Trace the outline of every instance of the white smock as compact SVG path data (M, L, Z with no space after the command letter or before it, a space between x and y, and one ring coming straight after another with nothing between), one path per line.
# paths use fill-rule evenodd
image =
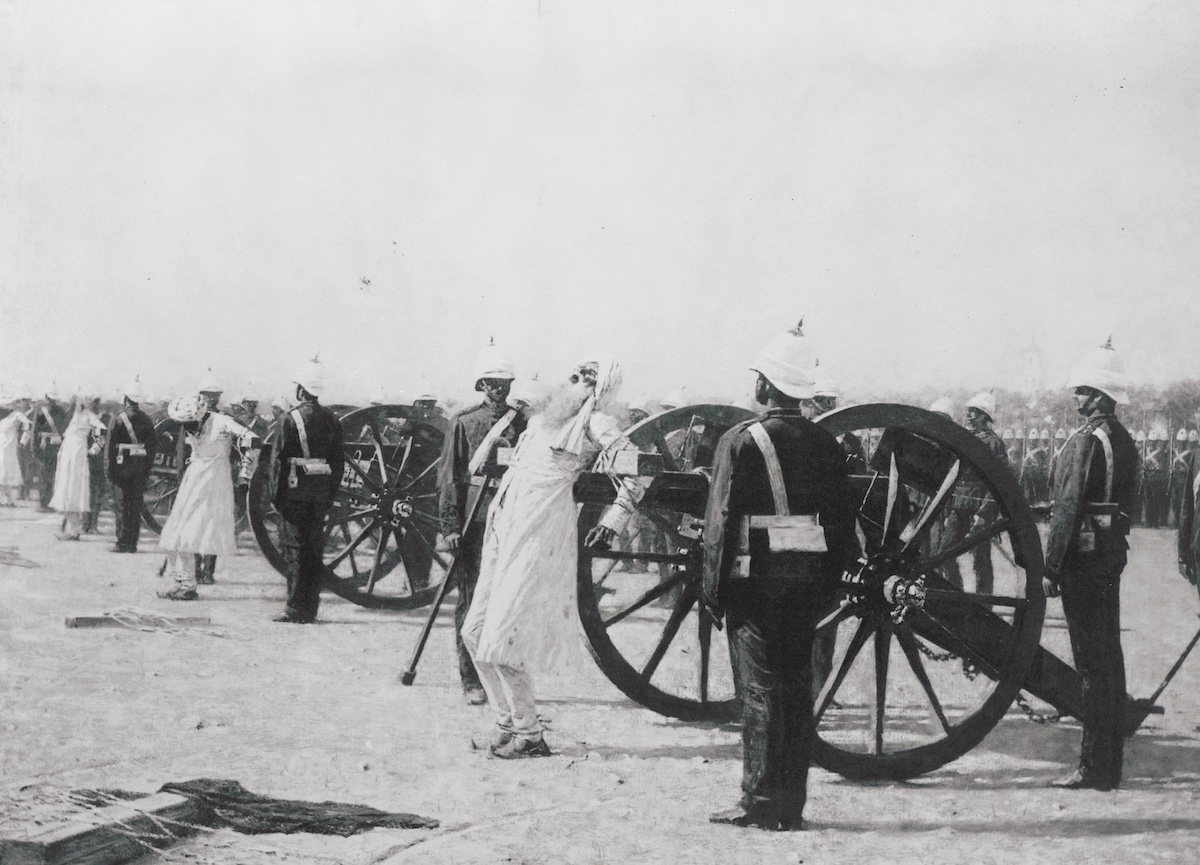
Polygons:
M463 629L463 637L475 657L487 663L532 671L568 671L587 657L576 607L577 551L577 508L572 489L579 474L591 466L601 449L633 447L612 418L594 411L588 417L579 454L553 447L562 437L562 431L545 427L542 417L535 416L522 436L489 510L479 580ZM619 532L640 499L642 487L630 478L620 486L616 504L605 514L600 524Z
M241 436L251 434L249 430L227 415L212 411L207 417L198 433L186 435L186 443L191 447L191 454L174 503L159 540L160 549L211 555L232 555L236 553L234 493L231 472L230 453L235 441Z
M23 485L24 480L20 465L19 451L21 435L31 424L30 420L20 411L14 410L0 421L0 486L18 487Z
M57 460L53 494L48 506L53 510L65 513L80 513L89 511L91 502L90 473L88 458L89 441L94 429L100 429L99 417L89 409L77 409L62 434L63 438Z

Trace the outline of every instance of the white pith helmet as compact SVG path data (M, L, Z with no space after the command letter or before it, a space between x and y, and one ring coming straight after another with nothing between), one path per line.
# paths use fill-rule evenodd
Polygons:
M1144 443L1147 439L1147 435L1145 430L1138 430L1136 434L1135 439L1138 443Z
M491 340L488 345L481 350L476 360L474 381L478 390L480 381L484 379L500 379L512 381L516 378L514 365L501 349L496 346L494 340Z
M1027 436L1026 436L1028 440L1037 441L1039 437L1039 430L1035 427L1033 427L1028 430Z
M761 374L782 393L794 399L810 399L814 396L815 384L815 360L811 342L802 334L803 318L794 329L778 333L772 337L755 358L750 369Z
M1043 441L1050 441L1052 437L1050 430L1047 428L1043 428L1040 433L1040 439Z
M319 356L315 356L311 359L302 364L293 377L292 381L314 396L320 397L325 392L326 379L323 365L319 362Z
M121 394L126 399L135 404L140 404L146 398L140 380L140 376L135 376L135 378L122 389Z
M1014 432L1012 428L1005 428L1001 436L1002 440L1009 441L1014 438Z
M1159 428L1153 428L1149 431L1148 438L1149 441L1162 441L1163 439L1162 433L1160 432Z
M946 396L938 397L930 406L928 410L948 416L952 415L952 410L953 406L950 398Z
M1200 434L1195 430L1191 430L1188 434L1187 439L1189 443L1193 443L1200 442Z
M289 411L294 407L291 399L286 396L280 396L273 399L271 403L271 408L276 408L282 411Z
M1130 403L1127 392L1128 380L1123 361L1120 356L1112 347L1111 336L1103 346L1088 353L1078 365L1074 367L1068 380L1067 388L1089 387L1101 392L1118 404L1124 405Z
M539 401L541 397L541 392L539 385L536 379L513 379L506 402L511 408L523 409Z
M1067 432L1065 428L1060 427L1056 431L1054 435L1055 440L1066 440L1067 436Z
M1186 442L1188 437L1186 429L1182 428L1177 432L1175 439L1178 442Z
M996 410L995 399L994 395L986 391L980 391L973 396L966 404L966 409L974 408L986 414L989 420L994 420Z
M202 377L197 390L201 393L211 393L222 394L224 390L210 366Z
M629 411L639 410L648 413L648 400L645 394L638 394L629 400L627 407Z

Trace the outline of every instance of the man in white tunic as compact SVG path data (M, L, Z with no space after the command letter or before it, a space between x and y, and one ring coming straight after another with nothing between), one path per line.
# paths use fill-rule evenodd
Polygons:
M31 402L27 396L21 395L11 401L11 412L0 421L0 492L3 496L3 507L15 507L15 498L24 483L24 478L21 468L20 452L22 445L29 441L32 422L28 415Z
M173 507L160 536L159 547L167 551L174 588L158 595L171 600L196 600L196 570L200 568L199 556L232 555L236 553L234 487L230 471L230 453L235 444L242 453L239 488L248 483L256 468L261 443L256 435L227 415L212 411L208 400L199 394L177 398L169 405L170 418L182 424L191 453Z
M62 442L58 452L52 497L49 503L50 509L65 514L62 529L57 535L60 540L78 541L83 528L83 515L90 511L91 501L90 470L88 456L92 448L100 449L104 430L99 418L91 409L91 397L79 391L76 395L73 414L62 435Z
M550 397L543 411L532 418L518 445L489 510L479 580L462 632L499 727L490 745L491 753L504 759L547 756L551 753L543 738L533 691L531 671L560 668L585 655L576 608L577 510L572 487L579 474L593 465L598 453L637 448L623 435L615 419L602 412L615 396L620 384L620 368L615 360L603 359L578 365L565 385ZM644 489L633 479L625 479L613 506L585 541L592 546L608 546L633 511Z

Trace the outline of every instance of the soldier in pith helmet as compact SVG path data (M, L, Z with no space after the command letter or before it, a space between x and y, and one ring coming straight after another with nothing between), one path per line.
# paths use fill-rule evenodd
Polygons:
M1055 478L1049 536L1046 545L1045 592L1051 597L1061 592L1075 666L1083 680L1081 717L1083 736L1078 770L1055 785L1071 789L1087 788L1110 790L1121 785L1126 704L1125 672L1120 636L1120 578L1126 564L1131 515L1135 493L1137 450L1132 438L1116 416L1116 406L1128 404L1125 364L1109 342L1087 354L1068 379L1083 424L1065 443Z
M484 531L489 505L495 493L495 484L489 481L499 475L498 449L514 447L526 424L525 412L509 405L508 400L515 377L514 365L501 349L491 342L479 353L474 370L474 388L482 397L480 403L451 415L439 466L440 509L443 547L457 554L458 599L455 611L455 634L461 685L468 704L480 705L486 702L486 696L474 664L462 637L462 628L473 599L483 552ZM483 497L475 506L470 525L466 522L472 504L477 497Z
M140 406L144 399L140 381L136 378L122 389L123 408L112 420L105 453L107 474L117 493L117 504L115 508L117 544L111 550L120 553L137 553L144 495L156 448L156 433L154 423Z

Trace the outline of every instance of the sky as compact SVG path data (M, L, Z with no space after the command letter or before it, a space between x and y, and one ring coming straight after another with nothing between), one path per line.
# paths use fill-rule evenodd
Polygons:
M283 392L297 365L318 351L331 381L327 402L360 402L381 387L399 401L429 387L443 397L469 394L477 351L493 337L524 374L552 382L597 351L622 360L626 397L685 388L684 394L734 397L750 391L749 362L767 338L802 318L817 355L850 400L932 388L1021 387L1031 340L1040 348L1044 387L1062 387L1071 364L1111 335L1135 384L1200 377L1195 348L1200 324L1200 8L1194 2L766 2L745 4L632 0L509 0L505 2L0 2L0 387L118 389L136 373L151 392L188 392L210 366L231 393L250 385L264 400Z

